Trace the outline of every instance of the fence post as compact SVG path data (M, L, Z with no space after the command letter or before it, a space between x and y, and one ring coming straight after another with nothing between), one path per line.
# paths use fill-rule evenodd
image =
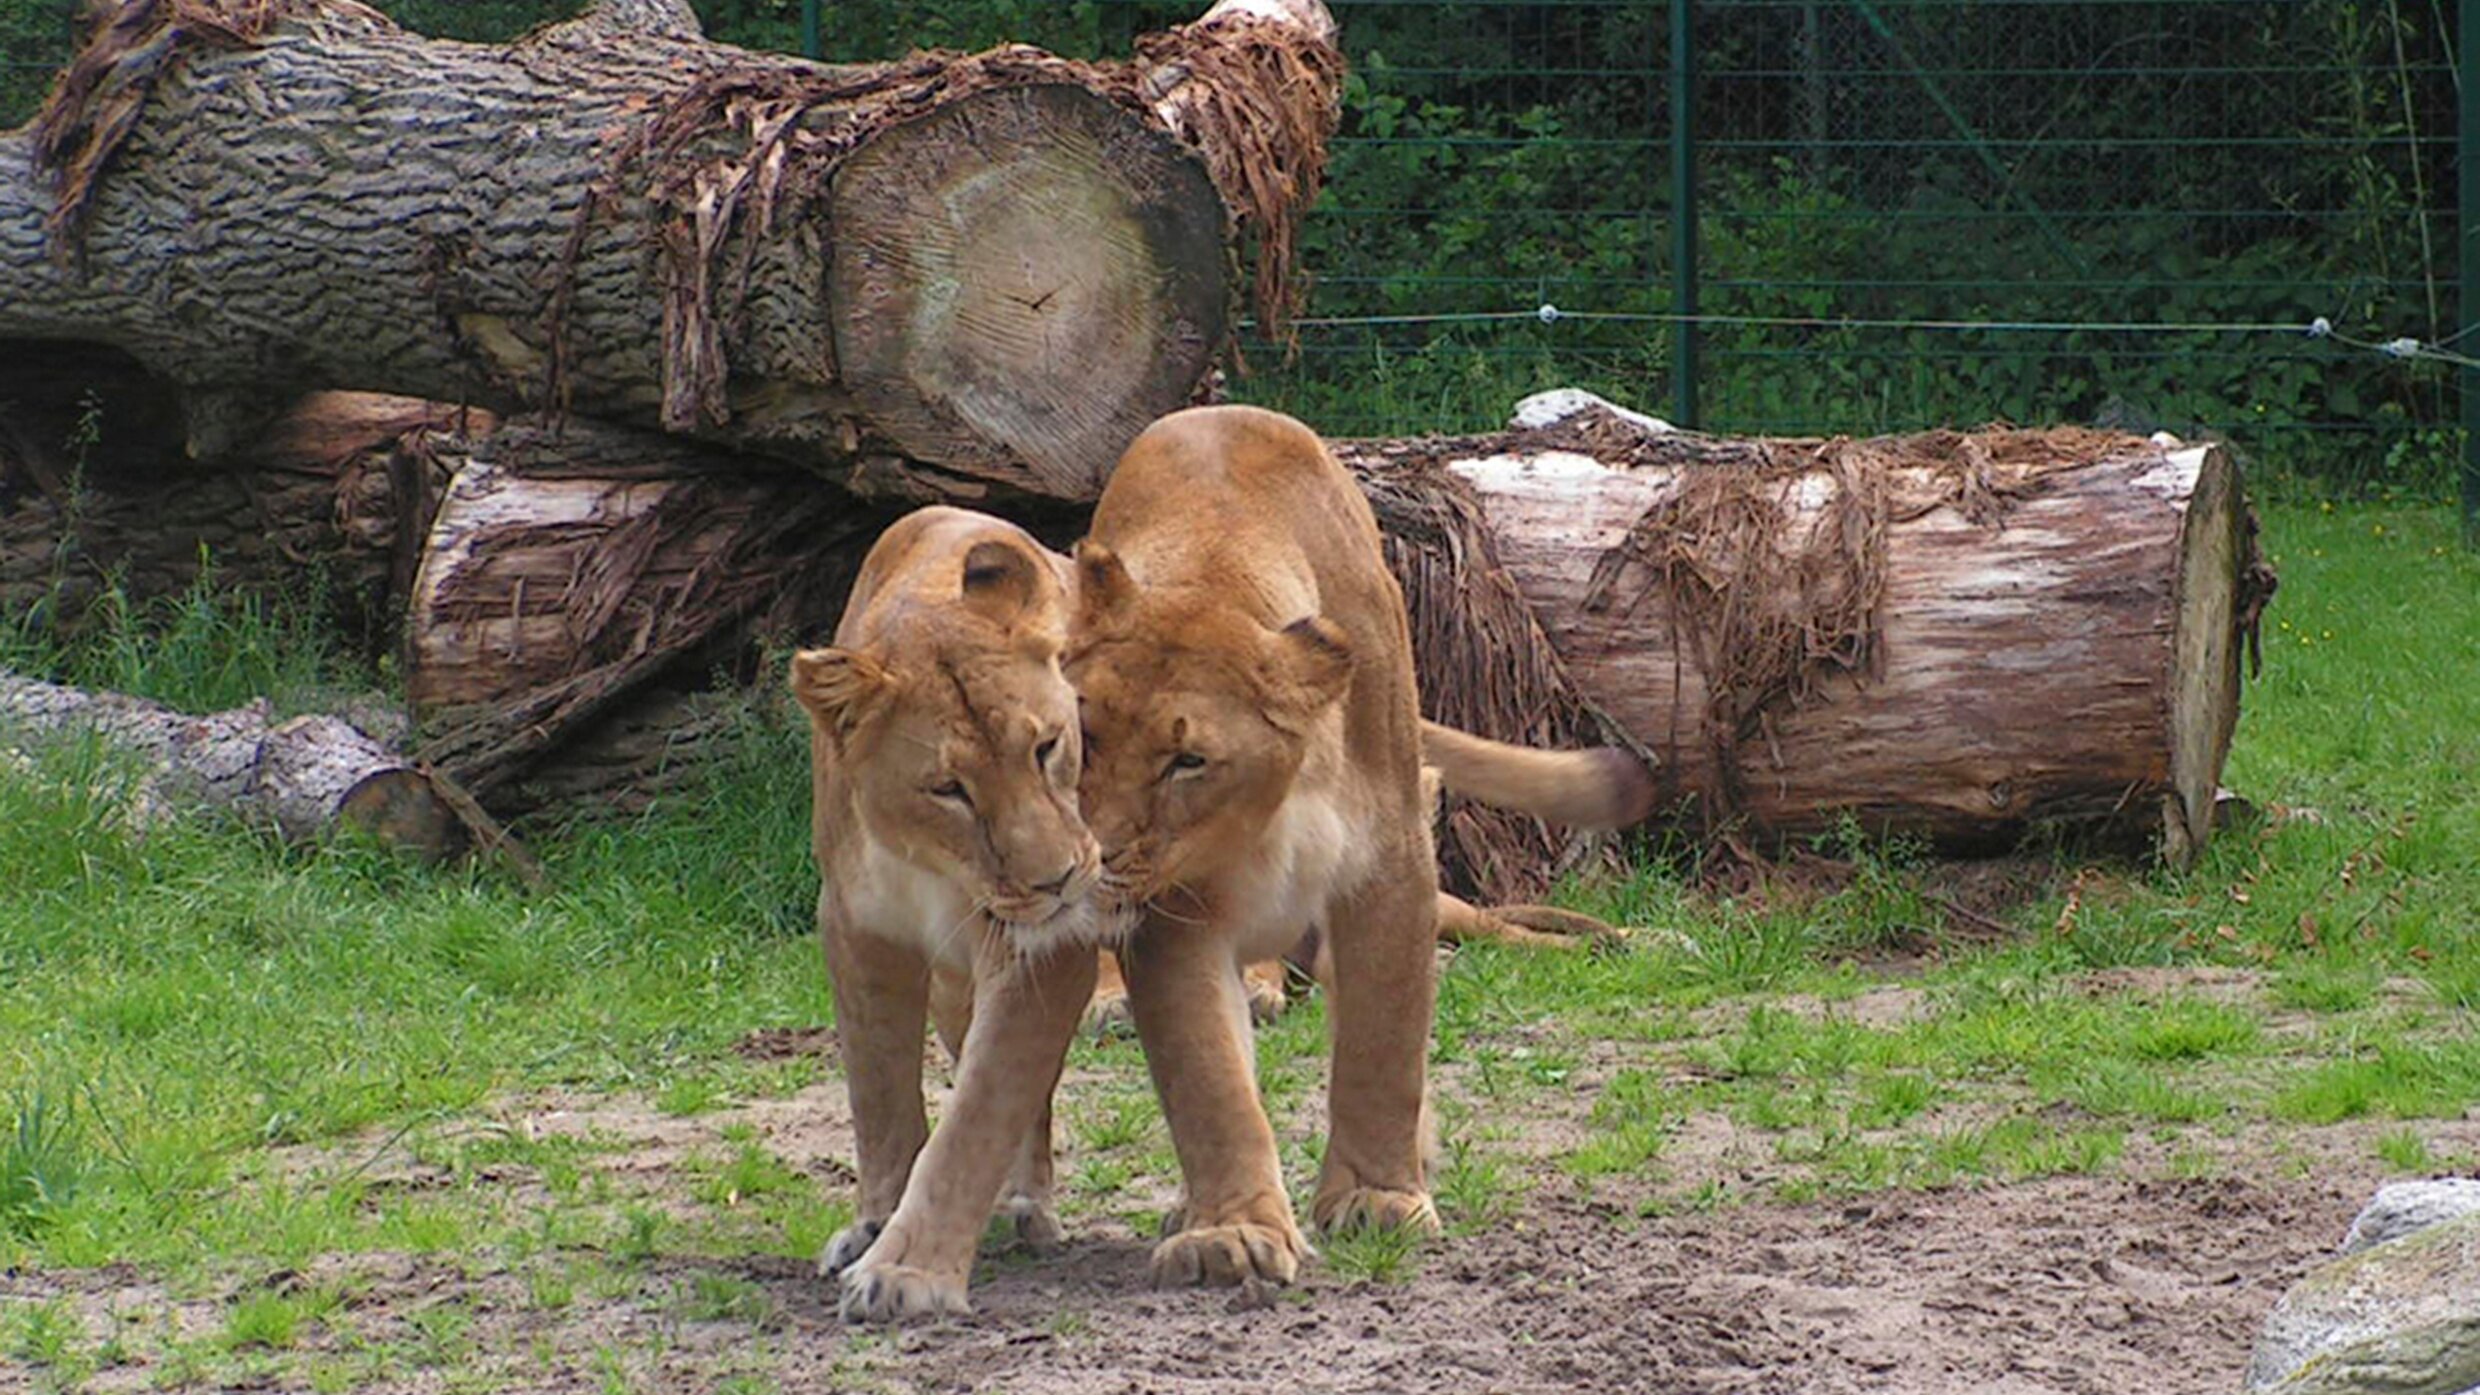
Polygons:
M2480 56L2473 48L2480 35L2480 0L2459 0L2457 53L2458 81L2458 130L2455 161L2458 202L2457 230L2459 281L2457 330L2480 321ZM2480 548L2480 369L2464 367L2458 371L2461 425L2460 488L2463 539L2467 547Z
M822 17L821 12L823 0L803 0L801 24L801 52L806 57L814 60L823 59Z
M1671 0L1671 79L1673 272L1672 309L1681 318L1675 322L1672 423L1685 429L1698 425L1697 396L1697 258L1698 240L1695 168L1695 91L1694 0ZM2461 0L2466 7L2480 4L2480 0Z

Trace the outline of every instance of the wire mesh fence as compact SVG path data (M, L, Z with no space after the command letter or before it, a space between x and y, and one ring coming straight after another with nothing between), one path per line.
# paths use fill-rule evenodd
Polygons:
M1321 279L1314 313L1332 320L1521 311L1552 303L1561 317L1312 325L1296 365L1263 389L1345 429L1405 430L1451 405L1475 419L1524 388L1574 380L1653 410L1681 410L1670 372L1680 339L1657 317L1683 310L1683 278L1700 313L1695 420L1712 430L1867 432L1986 420L2086 420L2224 432L2280 469L2442 488L2452 469L2455 380L2446 366L2389 359L2295 331L2222 327L2328 322L2362 340L2453 336L2453 79L2445 20L2434 8L2251 0L1705 0L1695 8L1691 118L1672 121L1669 4L1339 0L1356 82L1330 201L1310 250ZM1669 234L1685 169L1702 222L1686 277Z
M1691 44L1675 47L1676 0L1332 0L1354 66L1326 196L1303 247L1317 289L1296 346L1249 343L1239 394L1293 409L1338 435L1489 427L1523 392L1572 383L1656 412L1687 412L1676 370L1689 340L1669 317L1695 307L1694 420L1710 430L1796 433L1867 432L1986 421L2091 421L2223 433L2271 469L2429 492L2449 489L2459 437L2454 369L2297 332L2320 316L2352 339L2456 342L2453 22L2434 0L1693 0ZM821 42L839 60L1021 39L1075 55L1126 53L1130 36L1195 17L1197 0L825 0ZM22 120L67 52L76 0L0 0L0 121ZM398 0L380 7L427 31L500 38L575 6L538 0ZM804 40L800 0L704 0L718 39L795 49ZM1683 205L1702 214L1691 248L1676 238Z

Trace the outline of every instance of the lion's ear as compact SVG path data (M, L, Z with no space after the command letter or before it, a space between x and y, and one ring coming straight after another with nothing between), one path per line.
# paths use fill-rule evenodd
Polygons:
M1341 700L1349 687L1356 661L1349 642L1340 627L1324 616L1311 616L1290 623L1275 637L1269 714L1288 729L1299 730L1327 707Z
M831 731L839 735L850 732L894 687L893 675L873 658L853 650L830 648L798 651L792 659L790 685L797 700Z
M987 540L972 547L965 557L961 581L962 596L966 604L994 622L1004 624L1014 619L1035 601L1038 583L1033 560L1022 548L997 540Z
M1135 596L1135 582L1113 550L1088 538L1078 542L1074 550L1077 576L1079 617L1089 624L1121 613Z

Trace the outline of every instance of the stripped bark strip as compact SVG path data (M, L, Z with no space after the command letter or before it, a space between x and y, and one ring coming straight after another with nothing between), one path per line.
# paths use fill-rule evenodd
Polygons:
M1443 723L1500 740L1547 747L1579 747L1624 741L1624 735L1584 699L1503 567L1469 486L1439 466L1418 441L1399 453L1377 442L1336 443L1374 507L1389 566L1404 591L1424 715ZM1488 903L1537 900L1587 844L1528 816L1460 800L1451 802L1439 855L1445 884Z
M236 48L256 46L269 29L282 20L330 15L356 22L387 24L383 16L349 0L127 0L93 25L70 65L60 75L35 121L35 152L40 167L50 172L55 192L54 208L44 224L55 259L74 261L97 182L142 115L152 84L193 45Z
M1321 191L1329 146L1339 124L1345 62L1330 36L1233 12L1139 39L1139 56L1156 65L1155 86L1176 75L1185 86L1165 103L1164 114L1181 137L1206 156L1209 172L1242 230L1254 242L1253 299L1261 333L1287 345L1307 292L1296 262L1300 224Z

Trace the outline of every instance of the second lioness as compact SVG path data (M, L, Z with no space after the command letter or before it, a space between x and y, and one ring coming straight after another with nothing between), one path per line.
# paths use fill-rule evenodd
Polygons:
M812 719L813 842L822 884L818 908L856 1134L860 1191L855 1223L830 1241L822 1266L840 1277L844 1315L870 1321L962 1309L976 1242L996 1198L1020 1235L1038 1244L1059 1237L1051 1206L1050 1100L1077 1017L1093 985L1097 928L1086 896L1096 877L1096 850L1076 812L1077 706L1057 664L1068 620L1065 566L1018 527L984 515L941 506L912 513L889 528L867 555L831 648L800 651L792 663L792 688ZM921 1087L925 1014L960 1060L947 1119L930 1134Z
M1081 810L1104 852L1103 908L1137 918L1123 955L1133 1012L1184 1175L1184 1206L1152 1261L1159 1282L1289 1281L1306 1250L1283 1185L1273 1136L1257 1096L1238 965L1284 952L1307 925L1322 930L1332 957L1330 1127L1311 1213L1320 1225L1436 1226L1424 1163L1426 1058L1434 995L1430 959L1438 907L1434 855L1422 786L1423 738L1403 596L1384 563L1373 514L1351 479L1303 424L1259 408L1215 407L1179 412L1148 427L1119 462L1077 555L1077 612L1065 668L1080 697L1085 734ZM1554 782L1619 823L1642 811L1645 776L1631 761L1575 756ZM1433 743L1449 787L1465 788L1493 772L1457 770L1474 751Z

